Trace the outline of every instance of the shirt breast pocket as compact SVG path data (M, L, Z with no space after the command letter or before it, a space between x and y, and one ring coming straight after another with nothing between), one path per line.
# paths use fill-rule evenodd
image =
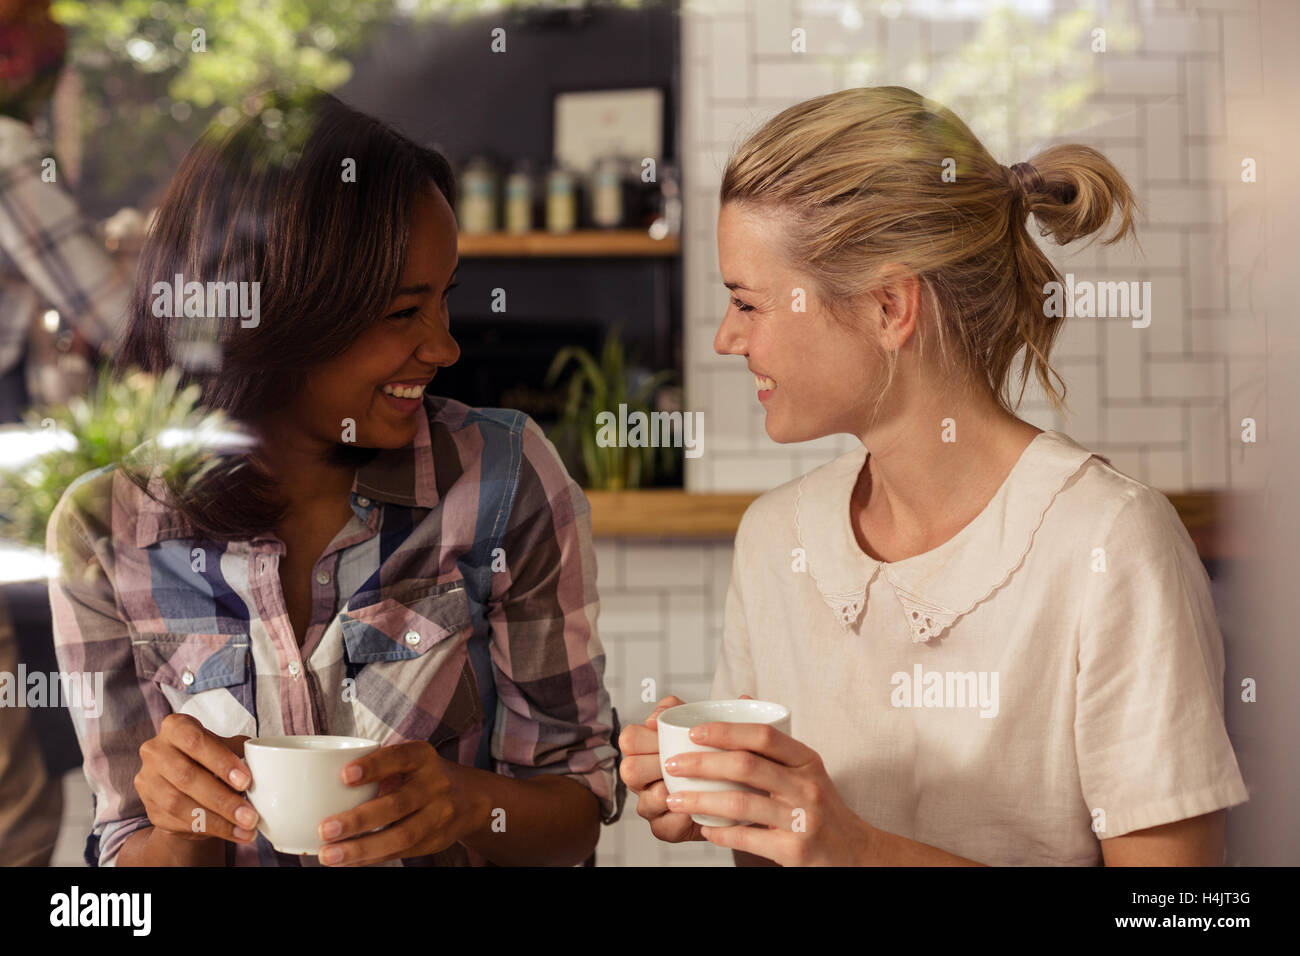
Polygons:
M354 733L388 745L408 740L425 740L435 745L479 727L484 717L476 680L468 654L468 641L473 632L470 608L463 578L457 575L434 579L412 579L384 591L382 599L365 606L345 609L340 618L348 676L353 680Z
M194 717L206 729L221 736L256 735L254 679L250 665L250 640L248 634L215 634L160 632L141 632L132 639L132 649L137 679L154 683L165 697L172 711Z

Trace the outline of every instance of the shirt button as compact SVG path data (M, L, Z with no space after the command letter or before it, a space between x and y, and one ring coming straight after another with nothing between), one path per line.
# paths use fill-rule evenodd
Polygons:
M316 581L320 584L324 585L329 583L331 579L329 571L319 571L316 576Z
M415 646L419 644L421 640L421 635L416 630L412 630L405 633L405 641L410 645Z
M296 678L300 672L300 665L296 662L291 662L288 666L288 670L291 676Z
M366 497L360 497L356 500L359 507L366 508L370 507L371 503L370 499Z
M193 684L195 680L195 676L191 670L187 669L183 672L181 679L184 685L188 687Z

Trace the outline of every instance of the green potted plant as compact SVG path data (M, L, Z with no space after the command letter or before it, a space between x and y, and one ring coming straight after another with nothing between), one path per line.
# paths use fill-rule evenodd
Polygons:
M15 449L0 455L2 461L18 463L0 467L0 537L17 544L43 549L48 519L67 488L82 474L122 461L147 472L159 467L163 476L201 474L203 450L225 425L221 415L199 407L199 385L179 386L180 372L172 370L156 378L136 371L116 380L108 368L100 369L93 395L75 398L60 407L31 410L25 417L26 427L0 428L0 446Z
M222 418L198 407L199 386L179 387L179 375L173 372L155 379L138 372L116 381L104 367L90 396L75 398L65 405L34 410L25 417L25 425L0 426L0 582L0 603L13 625L20 660L32 672L54 672L59 666L55 651L47 578L61 572L56 560L44 556L46 527L57 503L78 476L121 461L150 475L159 465L164 476L203 474L205 448L221 439ZM34 710L32 731L39 742L48 773L58 776L81 765L82 755L68 710L53 707Z
M624 447L619 444L601 444L597 416L604 411L618 415L620 405L626 405L628 416L640 411L648 417L655 392L675 375L670 369L656 372L633 387L629 379L625 352L619 331L615 328L606 335L599 361L584 348L564 347L554 357L546 377L547 385L554 385L567 365L577 363L567 380L565 405L558 424L553 428L551 436L564 455L576 445L579 459L567 462L572 472L580 465L583 487L595 490L620 490L641 487L671 465L674 449L662 447Z

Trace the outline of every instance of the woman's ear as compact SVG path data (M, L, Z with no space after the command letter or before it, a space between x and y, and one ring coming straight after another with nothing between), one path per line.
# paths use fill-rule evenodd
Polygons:
M872 318L882 330L883 344L890 350L900 349L914 332L920 320L923 287L919 277L907 267L896 263L883 266L876 289L872 295L873 309Z

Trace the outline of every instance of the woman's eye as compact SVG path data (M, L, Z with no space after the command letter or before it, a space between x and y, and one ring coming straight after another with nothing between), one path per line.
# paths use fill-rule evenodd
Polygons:
M753 307L743 303L740 299L733 298L732 303L737 307L738 311L745 312L753 311Z
M419 312L419 306L389 314L386 318L394 320L401 320L413 317ZM452 289L457 287L460 283L453 283L444 291L444 301Z

